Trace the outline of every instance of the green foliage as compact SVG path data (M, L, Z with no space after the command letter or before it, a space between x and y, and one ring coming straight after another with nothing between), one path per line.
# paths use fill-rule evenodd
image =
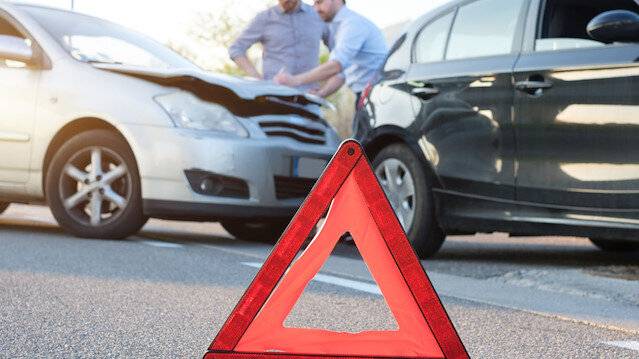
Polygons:
M237 76L245 76L246 74L236 66L234 62L229 59L226 51L248 23L246 20L237 15L238 11L233 11L238 4L230 1L214 12L199 13L195 15L187 31L187 41L191 46L172 41L167 45L181 55L190 60L205 70ZM248 57L255 57L251 51Z

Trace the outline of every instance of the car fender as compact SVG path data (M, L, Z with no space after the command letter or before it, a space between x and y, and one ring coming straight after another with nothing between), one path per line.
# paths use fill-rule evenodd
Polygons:
M138 167L139 172L142 173L141 163L138 161L140 151L141 151L139 144L126 125L102 113L97 113L88 112L84 113L78 113L73 120L62 122L58 122L56 128L51 128L45 134L41 133L38 139L35 141L32 154L30 174L29 180L26 185L27 192L32 198L42 199L45 197L44 184L46 177L46 172L49 163L56 152L67 139L79 133L94 129L108 129L122 136L129 146L133 154Z
M421 163L425 168L433 183L437 188L441 188L441 183L433 164L427 157L426 153L426 149L421 146L418 140L411 136L407 130L398 126L390 125L385 125L372 129L362 141L362 145L371 162L374 158L383 148L392 143L401 143L409 147L418 158Z

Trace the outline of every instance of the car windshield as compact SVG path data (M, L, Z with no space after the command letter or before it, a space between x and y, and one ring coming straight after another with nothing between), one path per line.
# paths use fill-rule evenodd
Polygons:
M21 6L21 8L30 14L71 56L80 61L92 63L106 63L158 68L196 68L195 65L164 46L143 35L111 22L86 15L60 10L31 6Z

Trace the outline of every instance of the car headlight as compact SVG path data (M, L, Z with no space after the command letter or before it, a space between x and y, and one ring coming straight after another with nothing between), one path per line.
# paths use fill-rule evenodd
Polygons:
M250 135L234 115L223 106L213 103L203 101L191 94L186 92L177 92L172 94L156 96L154 99L167 113L176 127L207 131L214 131L246 138Z

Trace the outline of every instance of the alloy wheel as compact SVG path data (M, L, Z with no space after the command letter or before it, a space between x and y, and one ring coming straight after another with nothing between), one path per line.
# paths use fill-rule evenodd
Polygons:
M104 147L88 147L78 152L67 161L60 175L59 186L59 192L65 210L77 223L87 226L96 227L108 224L116 220L121 216L131 199L132 191L132 181L131 174L123 158L112 150Z
M389 158L380 163L375 169L375 173L390 203L405 231L408 232L413 223L415 215L415 186L412 175L405 164L394 158Z

